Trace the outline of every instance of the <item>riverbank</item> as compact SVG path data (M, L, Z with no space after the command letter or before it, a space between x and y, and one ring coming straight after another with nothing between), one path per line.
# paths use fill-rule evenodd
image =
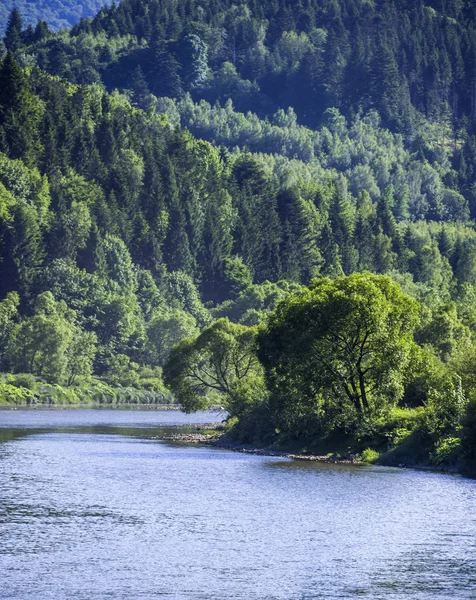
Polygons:
M346 464L365 464L354 455L346 457L340 457L332 454L326 455L322 455L306 454L272 450L271 448L254 448L245 446L238 444L233 444L223 441L219 438L216 440L210 441L209 444L216 447L242 453L266 456L289 458L294 460L298 460L312 462L323 462L337 464L337 463Z
M169 435L163 436L159 438L169 441L194 444L206 445L241 453L265 456L270 456L304 461L349 464L365 464L355 455L350 455L345 457L332 454L324 455L319 455L303 453L297 453L290 450L276 450L270 447L259 448L244 444L239 444L230 442L225 431L225 425L221 424L207 424L197 425L192 432L175 432Z
M467 477L475 478L475 473L471 473L455 464L436 465L428 461L415 462L414 457L407 455L407 461L396 462L394 453L390 452L380 455L367 452L358 453L338 451L335 447L328 447L329 453L316 453L299 451L294 447L283 447L278 450L273 446L257 447L249 444L235 443L230 440L223 424L203 424L195 427L193 431L175 433L159 438L168 441L190 444L205 445L246 454L284 458L301 461L334 464L390 466L398 468L407 468L424 471L463 475ZM378 456L377 460L367 459Z

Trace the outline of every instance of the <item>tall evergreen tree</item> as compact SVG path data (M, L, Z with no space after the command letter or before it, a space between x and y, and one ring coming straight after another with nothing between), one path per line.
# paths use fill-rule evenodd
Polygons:
M23 70L16 62L10 50L0 68L0 124L1 138L4 144L2 150L12 158L22 158L27 165L34 165L41 152L41 144L39 136L39 129L42 112L41 104L30 92L28 82Z
M7 49L12 52L16 52L20 47L22 43L21 37L23 28L22 19L20 13L17 8L14 8L9 17L6 29L4 38L4 42Z

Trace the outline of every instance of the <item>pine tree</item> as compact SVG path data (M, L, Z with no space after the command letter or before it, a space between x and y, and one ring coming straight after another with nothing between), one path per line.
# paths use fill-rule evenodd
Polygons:
M376 211L368 192L364 191L358 196L357 204L356 223L354 233L354 243L359 255L359 269L373 271L375 268L375 250L374 243Z
M23 28L22 19L20 13L17 8L14 8L9 17L4 38L4 42L7 49L12 52L16 52L21 46L21 37Z
M244 154L235 164L233 170L234 177L238 187L237 194L238 218L236 248L243 257L246 265L254 270L256 281L276 281L280 274L281 268L279 257L280 227L276 203L276 194L272 184L258 160L250 155Z
M384 191L377 203L376 214L376 224L386 236L393 238L396 234L397 226L396 221L391 209L394 203L394 199L393 195L394 191L392 186L388 186Z
M340 246L342 246L349 242L352 238L354 227L354 219L355 217L353 208L346 196L337 190L335 190L331 202L329 212L329 217L332 230L336 243Z
M38 42L48 37L49 33L50 33L49 30L47 22L39 20L35 28L34 33L34 40Z
M446 257L451 263L451 259L455 246L455 244L453 239L449 232L448 227L444 224L441 229L438 235L438 247L442 256Z
M139 64L134 71L132 75L131 87L132 93L132 104L137 107L146 110L150 107L150 90L141 68Z
M3 243L0 249L0 292L3 297L8 291L19 291L23 297L29 297L34 279L41 265L44 255L44 246L36 212L33 208L22 203L18 203L12 210L13 220L0 233Z
M399 70L395 55L388 41L380 37L378 40L371 63L372 91L372 95L378 111L386 122L390 122L398 120L399 99L401 95L401 79Z
M36 161L42 150L39 135L39 128L42 110L37 98L30 92L28 82L23 70L16 62L11 51L9 51L0 69L0 128L3 129L3 134L6 145L6 151L11 158L22 158L27 165L35 165Z
M168 198L168 224L167 235L164 246L164 256L169 271L175 271L180 270L189 274L193 274L194 261L190 249L190 243L186 229L186 220L182 206L180 204L178 189L174 166L168 158L167 160L164 175L164 180L165 192Z
M277 198L278 214L281 222L282 234L280 253L283 275L288 280L300 282L307 282L318 273L322 260L316 244L316 236L313 230L312 223L304 202L296 188L290 188L279 192Z
M180 65L176 58L169 52L163 48L156 52L154 59L155 63L153 75L154 79L152 90L156 96L166 96L174 98L180 98L183 92L182 83L180 76Z

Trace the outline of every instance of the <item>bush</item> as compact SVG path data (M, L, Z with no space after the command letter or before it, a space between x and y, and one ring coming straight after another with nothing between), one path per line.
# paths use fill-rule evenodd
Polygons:
M143 380L142 389L127 387L112 387L103 381L95 378L82 381L80 386L61 386L57 384L49 384L38 380L32 375L27 373L15 375L3 374L4 381L0 381L0 405L13 406L20 406L36 404L41 405L122 405L130 404L139 405L165 405L174 404L175 401L169 390L165 388L161 380L157 377ZM148 371L143 374L150 374Z
M425 412L423 408L415 408L411 409L398 407L391 409L387 412L379 416L376 420L369 423L362 423L359 428L358 435L358 441L361 443L370 443L386 449L392 448L400 444L413 433L417 429L422 427L425 417Z
M57 384L40 384L35 392L34 403L53 405L62 405L77 404L81 403L81 400L74 388L61 386Z
M32 403L34 400L34 396L33 392L25 388L18 388L15 386L4 382L0 382L0 405L24 405Z
M449 437L440 441L435 447L434 451L430 457L432 464L441 466L444 465L453 465L458 461L461 451L461 439L457 437Z
M367 448L361 453L360 458L361 462L373 464L374 463L379 459L380 455L378 452L370 448Z
M29 390L34 391L38 385L37 379L33 374L29 373L20 373L15 375L14 375L12 379L12 383L15 387L20 388L25 388Z

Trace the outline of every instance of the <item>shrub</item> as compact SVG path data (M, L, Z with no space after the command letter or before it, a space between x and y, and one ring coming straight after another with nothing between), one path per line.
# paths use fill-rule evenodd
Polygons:
M12 383L15 387L20 388L25 388L32 391L36 390L37 384L37 379L33 374L29 373L20 373L13 376L13 379Z
M370 448L367 448L361 453L360 458L361 462L373 464L374 463L379 459L380 455L378 452Z
M4 382L0 382L0 404L7 405L20 405L29 404L34 401L34 396L33 392L25 388L19 388L13 385Z
M435 447L434 451L430 457L432 463L436 465L448 465L455 464L458 460L461 450L461 439L457 437L448 437L440 441Z

